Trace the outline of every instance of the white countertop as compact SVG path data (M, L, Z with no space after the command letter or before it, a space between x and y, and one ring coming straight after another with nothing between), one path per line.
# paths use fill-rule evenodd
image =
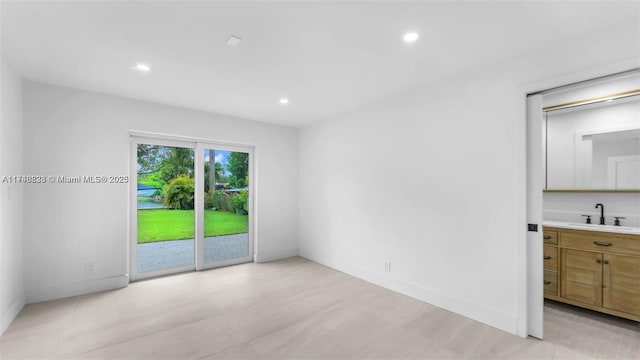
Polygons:
M547 226L552 227L569 229L578 230L595 231L599 231L615 233L629 234L640 235L640 227L619 226L609 225L588 224L580 223L573 223L557 221L547 221L543 221L543 226Z

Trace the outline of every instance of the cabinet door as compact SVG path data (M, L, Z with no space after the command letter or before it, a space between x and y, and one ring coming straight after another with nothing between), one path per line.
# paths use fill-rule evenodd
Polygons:
M602 306L602 254L594 252L562 248L561 251L561 283L560 285L561 297L591 305L598 306Z
M603 306L607 308L637 315L640 315L640 257L632 256L604 254L603 259Z
M544 245L544 270L558 271L558 247L551 245Z
M558 232L554 231L550 231L544 230L543 232L543 236L544 244L552 244L557 245L558 243Z
M550 295L557 296L558 294L558 273L554 271L544 270L544 296Z

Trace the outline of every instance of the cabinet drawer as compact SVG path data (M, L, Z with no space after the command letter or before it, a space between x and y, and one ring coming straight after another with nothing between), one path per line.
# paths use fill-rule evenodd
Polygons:
M544 269L547 270L558 271L558 247L551 245L544 245Z
M596 232L562 232L560 236L559 243L561 247L582 249L592 251L622 253L630 255L640 255L640 237L635 238L622 235L603 234Z
M544 243L547 244L558 244L558 232L554 231L549 231L545 230L543 231L543 235Z
M552 295L557 296L558 294L558 273L554 271L545 270L544 273L544 294L547 295Z

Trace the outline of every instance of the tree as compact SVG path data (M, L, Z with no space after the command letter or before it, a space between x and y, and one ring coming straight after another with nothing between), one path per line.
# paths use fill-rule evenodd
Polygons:
M222 165L218 161L215 164L215 170L213 178L216 182L224 182L228 179L224 175L224 170ZM213 181L211 179L212 174L210 170L211 168L209 162L205 163L205 192L210 192Z
M138 175L157 174L158 178L165 183L181 175L188 175L193 176L194 160L194 150L189 148L171 147L147 144L139 144L137 148L138 162Z
M193 176L194 162L194 149L174 147L170 149L168 156L162 161L163 165L159 171L161 179L167 182L181 175L186 175Z
M164 161L171 149L167 147L163 146L147 144L138 144L137 147L138 175L149 174L158 172L163 166Z
M242 188L247 186L248 166L248 153L238 152L231 152L228 159L227 169L231 175L230 174L229 181L231 188Z

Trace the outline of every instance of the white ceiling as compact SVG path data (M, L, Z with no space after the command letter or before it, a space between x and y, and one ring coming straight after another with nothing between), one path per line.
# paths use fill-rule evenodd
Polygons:
M251 119L293 126L300 126L346 113L402 91L453 73L530 54L534 51L621 24L631 24L631 30L640 23L640 2L478 2L310 2L306 1L284 2L178 2L102 2L88 1L18 2L3 0L1 4L1 49L6 62L25 78ZM420 33L420 40L410 46L402 42L402 36L409 30ZM140 61L148 63L152 69L147 75L137 72L130 67ZM242 41L236 48L225 44L230 34L241 37ZM284 96L290 99L289 105L283 107L278 100Z

